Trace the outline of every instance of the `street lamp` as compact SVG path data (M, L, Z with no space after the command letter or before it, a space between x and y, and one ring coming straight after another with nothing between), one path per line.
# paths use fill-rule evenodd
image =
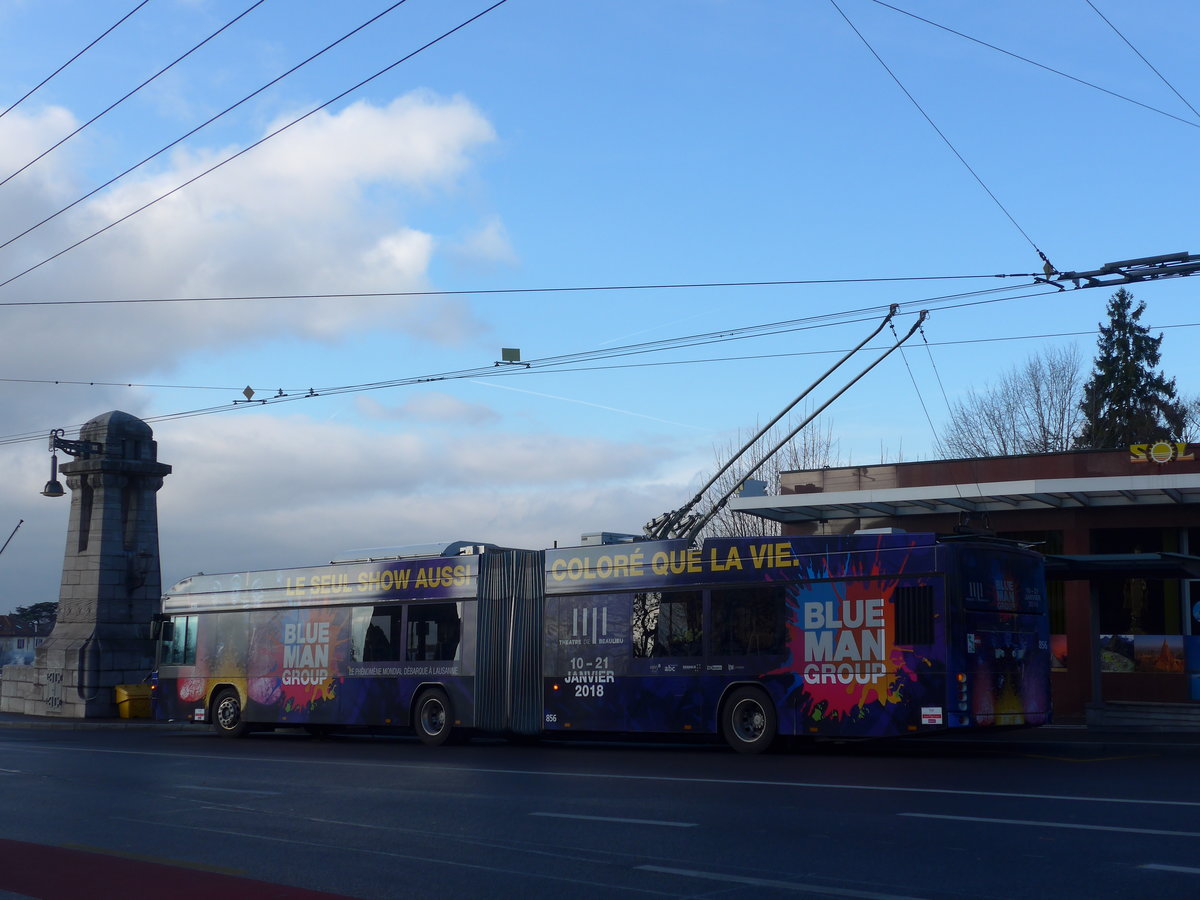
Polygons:
M60 450L71 456L98 454L103 452L103 445L99 442L80 440L68 440L63 438L64 429L55 429L50 432L49 439L49 450L52 454L50 479L45 485L41 495L52 498L61 497L66 493L63 486L57 479L57 473L58 463L56 451Z

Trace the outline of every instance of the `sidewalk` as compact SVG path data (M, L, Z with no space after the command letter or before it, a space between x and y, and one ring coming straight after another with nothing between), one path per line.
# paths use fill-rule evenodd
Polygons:
M1041 727L952 732L924 737L903 738L898 740L948 744L998 745L1033 753L1074 748L1100 754L1115 754L1135 752L1168 751L1200 754L1200 733L1187 731L1165 731L1130 728L1099 727L1082 725L1051 725Z
M0 728L78 730L115 729L138 730L160 730L185 727L196 731L204 727L181 722L161 722L147 718L93 718L81 719L51 715L39 716L5 712L0 712Z

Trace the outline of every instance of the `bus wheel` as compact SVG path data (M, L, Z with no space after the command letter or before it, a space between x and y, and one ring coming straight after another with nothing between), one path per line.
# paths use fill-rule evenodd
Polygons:
M736 751L750 754L764 752L773 742L777 733L777 715L773 704L764 692L756 688L745 687L735 690L725 704L722 716L722 733L726 742Z
M413 725L419 739L428 746L441 746L450 739L452 730L452 715L449 700L442 689L434 688L421 693L417 701L413 718Z
M216 694L212 711L212 722L214 730L220 735L233 738L245 736L248 732L248 726L243 717L238 693L230 688L224 688Z

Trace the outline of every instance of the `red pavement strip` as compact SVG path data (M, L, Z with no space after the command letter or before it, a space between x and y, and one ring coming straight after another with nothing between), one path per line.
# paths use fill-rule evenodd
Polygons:
M153 893L163 893L175 900L211 900L215 897L234 900L351 900L345 896L249 879L214 871L76 849L0 839L0 889L40 900L124 900Z

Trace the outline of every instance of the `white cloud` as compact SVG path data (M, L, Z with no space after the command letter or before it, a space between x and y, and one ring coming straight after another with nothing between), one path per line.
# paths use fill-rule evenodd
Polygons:
M349 549L466 539L537 548L574 541L585 531L632 529L677 502L679 486L650 484L668 457L662 448L600 438L576 439L549 434L516 436L499 433L487 437L487 453L480 452L479 439L445 431L382 435L300 417L281 419L263 413L174 423L157 433L160 460L176 467L158 496L165 578L173 580L198 571L230 571L325 562Z
M363 261L371 269L384 269L395 275L402 275L407 272L423 271L427 268L432 249L432 239L428 234L411 229L404 229L385 236L363 254Z
M38 155L75 129L78 123L69 110L58 106L49 106L28 114L23 110L11 112L0 121L0 171L5 177L23 166L34 156ZM43 191L60 177L61 158L52 157L28 170L29 175L22 180L27 183L31 180L41 183Z
M467 99L416 92L379 106L364 102L316 116L0 291L3 300L426 291L440 245L435 230L468 231L479 210L456 206L461 180L470 176L480 152L496 139L493 126ZM384 434L247 411L242 415L156 424L161 460L177 467L159 496L166 577L205 567L271 566L320 559L340 546L423 539L477 510L474 495L506 482L501 459L535 470L522 442L498 437L495 462L458 475L451 469L456 435ZM487 331L464 298L407 297L378 301L341 300L221 303L11 307L4 310L5 354L0 380L0 403L6 435L68 427L114 407L141 416L212 402L144 389L33 383L47 381L159 382L180 363L255 348L269 368L281 343L301 360L363 333L395 332L394 352L402 354L406 336L426 346L452 346ZM26 523L0 562L0 610L57 596L68 503L38 496L49 469L44 436L33 442L1 447L0 512ZM179 184L235 150L196 145L133 175L0 252L0 282ZM104 144L89 131L0 188L0 243L74 199L83 191L73 165L84 152ZM19 109L0 119L0 176L19 167L76 126L77 119L64 108ZM391 411L447 427L496 425L494 412L443 396ZM240 383L243 376L216 371L205 384ZM632 448L615 448L614 460L633 453Z
M676 504L681 487L662 481L662 470L673 463L671 449L604 438L572 438L549 434L506 434L494 428L481 440L478 427L463 431L445 427L386 435L298 415L279 417L253 408L240 414L159 423L155 428L159 460L174 467L157 496L164 586L196 572L238 571L323 563L349 549L468 539L531 548L574 543L581 533L600 530L637 531L644 521ZM27 521L0 561L0 611L57 597L70 498L52 501L38 495L49 474L49 456L42 441L5 454L10 464L0 485L0 509L13 517L0 523L6 534L20 517Z
M437 391L428 391L414 395L399 405L389 406L369 396L359 396L356 400L356 407L360 413L372 419L434 423L455 423L477 426L495 423L499 417L491 408L483 404L469 403L453 395Z
M451 180L469 168L472 149L495 140L494 129L464 97L445 100L430 92L416 91L392 101L386 108L358 101L335 115L322 110L287 131L285 137L265 144L260 169L274 173L286 183L303 182L336 190L350 183L361 184L368 181L398 181L420 189ZM296 116L282 116L265 129L269 134Z
M464 239L452 245L448 249L453 260L462 267L480 270L489 270L501 266L511 266L517 264L518 258L502 221L497 217L491 217L481 227L467 235Z
M421 207L438 192L450 195L480 149L495 139L493 127L468 101L418 91L378 107L362 101L338 112L316 115L0 292L10 298L213 296L233 294L297 294L428 290L429 269L438 245L429 229L420 227ZM378 324L377 307L349 300L305 301L301 304L274 302L70 308L70 328L62 328L67 309L14 309L7 324L25 334L57 322L57 355L89 363L94 378L142 371L207 348L292 336L330 342L366 322L445 343L459 342L480 328L464 299L398 298L390 303L385 327ZM142 205L227 156L233 148L181 150L157 173L137 173L14 245L0 257L0 281ZM51 164L57 153L5 186L5 202L0 208L0 234L11 236L61 204L73 191L68 174ZM8 162L31 158L73 122L63 109L23 116L19 109L0 121L0 145ZM18 347L9 362L16 367L45 361L43 351Z

